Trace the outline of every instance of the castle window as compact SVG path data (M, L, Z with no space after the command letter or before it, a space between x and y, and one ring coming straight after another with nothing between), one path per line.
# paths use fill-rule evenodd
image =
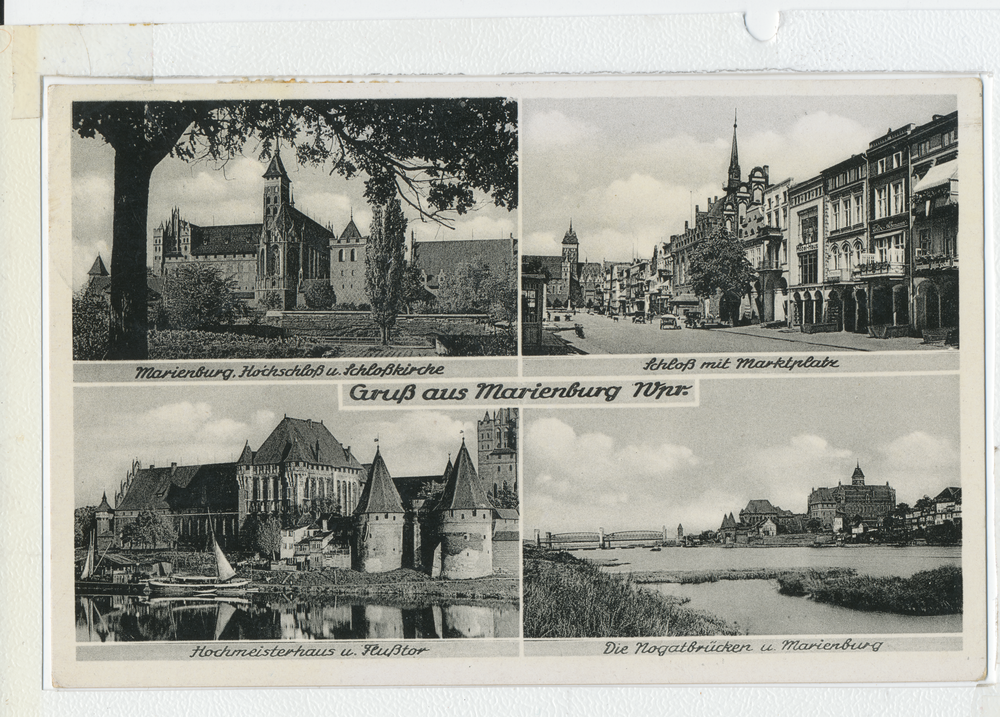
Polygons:
M345 258L345 250L341 248L338 252L338 261L340 262L344 262Z
M352 248L350 252L350 261L354 262L355 260L356 262L356 251L358 251L354 248Z

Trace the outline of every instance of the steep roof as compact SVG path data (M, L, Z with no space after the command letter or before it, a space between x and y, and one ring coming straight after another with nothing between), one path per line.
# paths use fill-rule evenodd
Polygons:
M303 242L324 250L328 250L330 240L335 238L335 234L328 229L289 204L280 204L277 215L268 221L267 228L272 228L281 233L287 235L291 234Z
M743 512L750 514L765 514L776 513L777 509L766 499L754 499L749 501Z
M340 240L359 240L363 238L354 221L353 215L340 236Z
M411 262L427 275L436 275L453 272L458 265L463 263L474 264L485 264L497 273L506 270L514 262L514 239L499 239L462 240L413 243Z
M962 502L961 493L961 487L949 487L945 489L934 498L934 502L938 503L943 502L951 502L960 503Z
M287 174L280 157L280 148L273 157L263 177L268 178L283 177L287 178Z
M252 456L253 464L258 465L283 463L297 461L341 468L353 468L360 469L361 465L344 448L322 423L308 419L298 419L285 416L259 448Z
M578 244L578 239L576 234L572 227L572 221L570 221L569 228L567 232L566 232L562 241L564 245Z
M110 505L107 500L106 493L105 491L102 496L102 500L100 504L95 508L97 513L104 512L108 513L113 512Z
M852 475L852 482L856 478L864 479L865 475L861 469L859 463L858 463Z
M720 529L733 528L736 526L736 523L732 513L728 513L730 514L724 516Z
M493 505L489 500L482 486L466 446L464 439L461 447L436 509L444 510L493 509Z
M811 492L809 499L809 503L818 502L834 502L834 498L830 488L822 487Z
M237 462L237 465L252 465L253 461L254 453L250 447L248 442L246 442L243 450Z
M191 254L195 256L217 254L255 254L258 240L262 229L262 223L251 224L219 225L206 227L191 225Z
M109 276L109 273L104 264L100 254L98 254L90 270L88 271L88 275L93 276Z
M177 511L195 508L209 508L219 511L235 511L238 507L238 487L236 479L236 465L232 463L211 464L141 469L137 470L127 493L117 507L116 511L166 510Z
M405 513L399 493L398 493L378 448L369 471L367 480L354 513L356 515L379 513Z

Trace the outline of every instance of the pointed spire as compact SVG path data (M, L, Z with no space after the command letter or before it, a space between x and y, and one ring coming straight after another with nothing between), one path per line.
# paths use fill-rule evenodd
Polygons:
M109 272L108 272L100 254L98 254L91 268L88 272L88 276L101 277L109 276Z
M280 145L271 160L263 177L268 178L282 177L287 179L287 173L283 165L280 155Z
M368 478L354 513L356 515L379 513L405 513L404 509L398 492L381 455L378 447L369 471Z
M493 507L488 498L480 481L463 438L461 447L437 506L437 510L454 510L489 509Z
M739 167L737 137L737 120L736 111L734 108L734 120L730 167L729 165L728 180L725 189L730 192L734 192L739 188L741 172Z

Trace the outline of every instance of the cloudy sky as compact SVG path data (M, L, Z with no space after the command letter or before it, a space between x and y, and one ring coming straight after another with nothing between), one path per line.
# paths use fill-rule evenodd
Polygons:
M718 528L724 513L737 512L751 499L767 499L783 509L804 513L810 489L849 481L858 461L870 484L892 484L899 502L913 503L925 494L930 496L959 483L958 377L905 377L703 381L699 409L533 411L525 414L523 511L525 536L537 529L555 532L574 530L658 529L665 525L672 533L680 522L688 533Z
M263 175L268 162L258 160L259 148L248 144L243 155L223 165L204 161L189 163L169 158L161 161L152 174L147 225L147 245L152 247L152 230L169 217L173 206L179 207L183 218L196 225L260 223L262 211ZM75 291L85 284L88 271L99 252L110 270L114 150L100 138L84 139L73 133L72 158L73 285ZM358 228L367 236L372 212L363 197L363 176L347 181L320 166L299 166L289 150L281 156L290 178L295 207L325 226L330 223L339 235L353 214ZM454 230L418 220L414 211L404 208L417 241L478 238L489 239L517 235L517 212L495 207L491 201L479 195L479 208L455 219Z
M364 464L374 456L376 436L391 474L398 476L441 473L450 455L456 456L464 433L476 463L476 421L482 418L482 410L445 412L433 411L338 412L336 386L291 386L159 387L121 387L77 388L74 395L75 505L96 505L106 489L110 500L136 457L145 465L194 464L237 460L246 440L256 451L284 415L324 421L330 432Z
M930 121L933 115L956 110L955 96L899 96L789 96L636 98L524 100L522 104L522 192L524 253L557 255L570 218L579 237L581 259L628 261L634 255L649 257L656 242L683 231L684 221L692 219L694 204L705 210L708 198L722 195L730 159L734 111L738 110L738 147L743 180L754 166L768 165L772 184L790 177L801 181L842 160L866 150L869 142L888 131L912 122L919 125Z

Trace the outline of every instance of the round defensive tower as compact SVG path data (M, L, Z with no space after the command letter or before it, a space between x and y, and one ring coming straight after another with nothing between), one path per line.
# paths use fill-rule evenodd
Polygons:
M401 499L378 449L369 470L368 479L354 514L354 529L352 537L351 564L352 569L363 572L385 572L401 568L403 553L403 537L405 514Z
M464 441L450 473L440 500L435 508L435 520L438 543L438 564L440 577L448 579L466 579L487 576L493 574L493 552L492 548L493 508L480 481Z

